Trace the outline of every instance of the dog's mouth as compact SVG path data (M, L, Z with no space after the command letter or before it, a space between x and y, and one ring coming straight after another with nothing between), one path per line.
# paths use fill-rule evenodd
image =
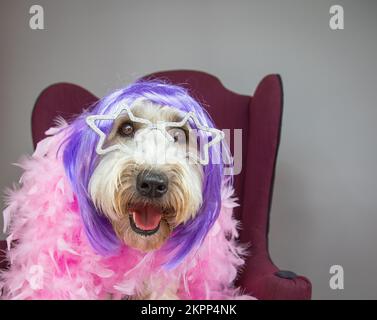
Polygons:
M160 223L164 212L162 208L149 204L140 205L134 206L129 210L129 214L130 224L133 231L144 236L149 236L154 234L158 231L160 227Z

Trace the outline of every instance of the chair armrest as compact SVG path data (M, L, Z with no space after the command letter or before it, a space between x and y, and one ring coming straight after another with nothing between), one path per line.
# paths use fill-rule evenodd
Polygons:
M277 270L279 271L271 272L259 273L256 277L249 285L251 286L253 293L258 299L267 300L307 300L311 299L311 292L312 290L310 281L305 277L296 275L294 272ZM273 264L273 268L277 268ZM271 264L273 262L266 262Z
M238 284L248 293L254 296L258 299L265 300L307 300L311 299L312 286L310 281L303 276L299 276L294 273L295 272L279 270L272 261L266 250L255 250L251 250L251 253L246 260L246 267Z
M259 284L260 288L258 294L262 299L267 300L307 300L311 299L311 284L309 280L303 276L299 276L295 275L295 277L290 279L286 278L282 278L276 274L271 274L265 275L260 279Z

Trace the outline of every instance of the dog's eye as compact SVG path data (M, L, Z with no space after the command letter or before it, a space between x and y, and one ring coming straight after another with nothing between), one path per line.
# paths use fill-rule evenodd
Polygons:
M127 122L125 123L124 123L119 127L118 131L121 136L129 137L130 136L134 133L134 128L132 124Z
M187 138L185 130L184 130L181 128L172 128L168 130L168 132L173 138L175 143L182 143L182 144L186 143L186 140Z

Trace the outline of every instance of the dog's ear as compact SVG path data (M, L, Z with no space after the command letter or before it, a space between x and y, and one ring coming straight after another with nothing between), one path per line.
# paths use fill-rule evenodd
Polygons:
M99 99L97 97L85 89L77 85L69 83L58 83L50 86L43 90L36 100L32 113L32 135L34 148L36 147L37 143L45 137L45 132L54 125L54 121L59 115L67 121L82 113L83 109L87 108Z

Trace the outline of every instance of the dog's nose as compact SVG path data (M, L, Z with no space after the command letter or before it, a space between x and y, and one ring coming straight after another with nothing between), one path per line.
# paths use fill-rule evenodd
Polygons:
M162 173L151 171L143 171L137 175L137 180L136 184L138 192L143 196L153 198L157 198L163 196L167 192L168 188L168 179L166 175Z

